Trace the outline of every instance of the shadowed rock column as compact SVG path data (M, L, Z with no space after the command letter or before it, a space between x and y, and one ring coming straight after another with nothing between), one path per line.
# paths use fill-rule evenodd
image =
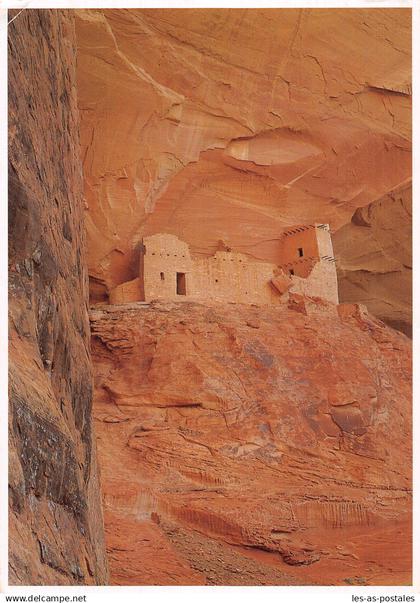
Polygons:
M19 14L12 10L8 20L16 16L9 28L9 282L10 311L9 410L10 450L9 581L14 584L101 584L107 581L102 515L95 447L91 421L92 381L87 310L87 278L85 268L82 193L82 176L79 148L79 129L75 80L76 51L72 12L57 10L26 10Z

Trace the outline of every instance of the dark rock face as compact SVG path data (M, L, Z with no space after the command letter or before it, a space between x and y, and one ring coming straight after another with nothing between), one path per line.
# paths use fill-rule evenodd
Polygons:
M84 267L84 244L81 170L78 135L79 130L75 88L75 48L73 18L71 12L54 10L24 10L9 27L9 179L10 407L9 418L10 440L10 558L9 581L14 584L86 584L105 583L107 576L103 539L102 514L91 420L92 382L87 311L87 279Z

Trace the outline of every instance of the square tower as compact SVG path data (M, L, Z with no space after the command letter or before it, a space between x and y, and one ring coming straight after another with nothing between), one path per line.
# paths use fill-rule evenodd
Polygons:
M172 234L157 234L143 238L143 245L140 257L139 276L143 288L142 295L144 300L161 299L180 301L191 295L192 289L192 262L188 245Z
M307 295L320 297L334 303L338 303L338 288L334 255L329 226L328 224L315 224L313 225L301 225L290 228L284 232L281 241L281 260L280 267L282 271L292 277L295 284L294 289Z

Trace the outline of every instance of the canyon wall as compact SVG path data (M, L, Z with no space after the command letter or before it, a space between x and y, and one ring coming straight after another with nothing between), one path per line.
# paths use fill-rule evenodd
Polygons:
M375 315L380 317L390 325L411 336L412 312L412 234L411 230L412 214L412 194L411 183L407 183L388 193L377 201L356 210L350 222L337 231L334 238L335 248L339 257L339 269L340 297L350 301L364 301Z
M411 14L406 9L322 10L197 10L114 10L40 10L10 11L9 56L10 498L10 582L14 584L102 584L108 581L94 426L91 419L93 398L105 503L106 545L113 584L405 584L411 582L411 522L410 341L356 305L310 301L295 293L279 308L210 303L157 303L91 310L95 388L93 395L88 308L89 274L91 302L106 301L111 289L138 276L141 238L157 233L174 234L189 245L196 259L228 247L254 261L280 263L280 236L291 224L330 223L338 262L341 299L364 300L374 313L407 332L410 320Z
M89 325L87 311L88 296L82 202L83 194L75 72L76 49L73 14L66 10L10 11L9 19L16 17L9 27L9 308L10 314L9 379L10 389L9 431L10 435L9 456L9 583L14 584L101 584L107 581L107 566L103 541L103 523L95 442L91 418L92 384Z
M104 486L107 547L113 584L400 584L411 582L410 523L410 342L355 306L314 305L294 295L289 306L276 309L193 303L137 305L92 312L95 371L95 409ZM79 102L84 166L91 302L106 301L111 288L137 277L142 238L159 233L173 234L188 244L194 258L209 257L221 248L230 248L254 261L281 263L281 234L293 224L330 223L337 262L341 300L364 301L373 313L406 332L410 321L409 247L411 218L407 201L411 183L411 15L409 10L98 10L77 12Z
M136 277L141 237L159 232L173 234L188 243L193 254L209 256L217 250L219 240L253 259L276 263L280 260L279 236L291 224L329 222L333 233L351 222L354 212L384 197L411 179L411 13L409 9L192 9L76 10L77 36L79 48L78 76L85 183L86 212L92 301L106 301L110 288ZM348 237L340 277L341 300L362 298L372 311L399 328L402 296L410 306L407 271L395 267L386 296L387 306L376 303L387 281L382 268L371 265L360 289L355 284L355 273L347 268L347 255L357 255L359 242ZM389 242L398 237L401 227L409 234L411 226L408 218L394 226L390 207L382 205L383 220L376 222L376 232L386 223L380 237ZM391 263L402 265L392 244L384 242Z
M411 341L354 304L315 303L294 294L290 302L276 307L237 304L156 302L149 305L106 306L91 310L95 380L94 412L103 482L106 536L112 584L216 584L233 585L292 584L410 584L411 578Z

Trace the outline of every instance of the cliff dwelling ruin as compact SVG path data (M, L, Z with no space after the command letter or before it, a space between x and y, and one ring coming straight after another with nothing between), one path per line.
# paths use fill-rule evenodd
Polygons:
M231 251L218 251L211 257L197 259L192 257L188 245L174 235L161 233L143 238L139 266L139 276L112 289L109 298L110 304L122 304L135 301L168 300L175 301L209 299L224 302L263 304L278 304L288 292L320 298L338 304L338 289L335 262L329 227L327 224L294 226L283 233L280 240L280 254L282 261L281 265L265 262L252 261L244 254Z
M405 596L413 582L412 357L412 168L412 8L345 7L352 3L336 0L321 8L192 8L154 6L62 9L19 7L3 14L8 37L9 299L8 518L2 514L9 541L9 571L3 546L2 593L27 595L28 585L83 586L153 587L164 586L297 586L300 600L320 586L345 586L343 597L352 589L403 586ZM89 603L103 599L102 590L89 589ZM264 593L278 603L279 590L265 588Z

